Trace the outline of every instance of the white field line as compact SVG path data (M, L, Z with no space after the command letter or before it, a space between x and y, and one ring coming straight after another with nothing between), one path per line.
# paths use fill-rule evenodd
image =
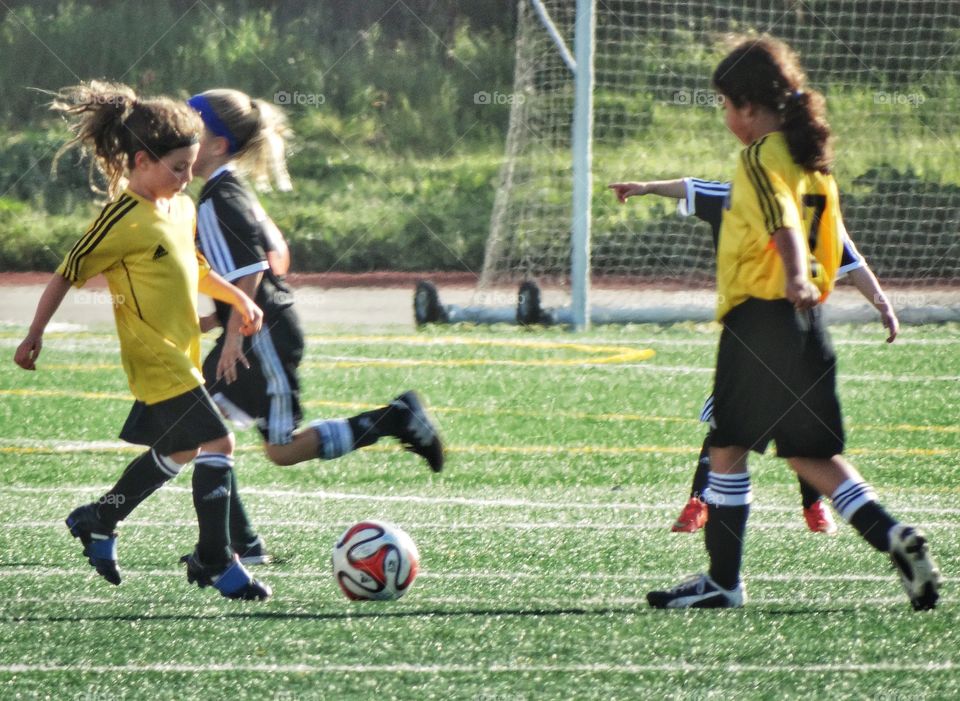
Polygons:
M204 674L209 673L287 674L325 675L334 674L413 674L436 675L543 674L645 675L653 673L678 674L725 674L774 675L788 673L913 673L922 674L956 671L960 666L956 661L948 660L922 663L890 662L787 664L764 664L752 665L717 663L690 663L686 659L649 664L613 663L547 664L505 663L481 664L471 663L421 664L400 663L394 664L277 664L221 663L196 664L180 663L152 663L120 665L21 663L0 665L1 674L59 673L112 674L176 673Z
M419 495L374 495L313 490L306 491L257 488L243 488L243 494L285 500L294 499L381 503L401 503L446 506L471 506L491 508L505 508L573 510L624 510L637 512L650 511L675 511L683 505L679 502L660 503L550 502L511 498L497 499L484 499L461 497L427 497ZM107 491L111 485L65 485L56 487L0 486L0 496L7 494L59 494L73 498L80 498L84 495L98 495ZM888 499L886 504L900 513L928 513L944 515L960 515L960 508L923 507L897 503ZM753 503L750 512L792 513L799 511L799 506L768 505ZM191 488L168 485L156 494L192 494Z
M878 373L848 374L841 369L837 374L838 381L909 383L944 382L955 382L960 381L960 375L919 375L915 374L903 375L882 374ZM703 374L714 374L714 367L679 365L656 365L654 360L649 363L633 364L621 364L600 366L612 371L620 370L625 368L654 373L682 374L686 373ZM569 366L575 368L580 366Z
M570 346L620 346L624 347L689 346L717 347L721 328L717 326L716 333L704 338L674 338L652 337L630 339L583 336L562 344ZM366 345L383 345L419 347L442 346L452 339L443 337L429 339L418 337L371 337L366 341L364 336L353 336L345 338L323 335L307 335L306 340L309 346ZM453 339L460 346L481 345L485 347L522 347L534 350L557 345L554 341L543 342L536 339L521 341L515 338L481 337L458 337ZM871 339L847 339L833 337L833 345L867 346L886 347L885 335L878 324L876 337ZM901 334L895 345L960 345L960 337L925 339L905 337ZM113 339L112 335L104 334L103 339ZM19 342L19 337L13 341Z
M715 366L672 365L658 365L655 360L638 363L600 363L586 358L583 362L552 366L548 370L577 371L587 368L598 371L619 372L626 370L664 374L714 374ZM960 382L960 375L897 375L881 373L846 374L841 368L837 376L839 381L910 383L943 382ZM330 362L347 362L361 364L415 367L422 364L422 360L367 356L321 356L312 356L305 364L320 360ZM491 365L508 364L509 360L498 363L491 360Z
M668 525L664 522L647 523L573 522L554 521L550 522L512 522L494 521L490 522L421 523L403 522L404 529L411 531L491 531L513 530L522 531L545 530L561 531L565 530L610 531L665 531ZM343 531L353 522L324 522L320 520L256 520L259 528L281 528ZM0 522L0 528L27 530L43 528L65 529L63 520L26 520L18 521ZM196 528L198 523L194 520L157 521L132 521L127 528L135 530L142 528ZM796 523L784 523L779 521L768 523L750 522L749 528L754 531L773 530L807 530L798 518ZM921 525L926 529L949 530L960 529L960 522L925 522Z
M840 606L849 607L903 606L909 608L906 597L902 594L897 596L879 597L825 597L821 595L786 597L749 597L747 605L780 606L805 606L814 605L831 608ZM573 598L550 598L524 599L523 605L517 610L578 608L633 607L646 611L649 606L645 597L629 597L577 596ZM460 597L424 597L416 599L420 604L464 607L464 599ZM470 605L489 606L492 602L503 603L502 593L498 592L497 596L494 600L474 599L471 594ZM664 584L670 585L672 580L664 580Z
M856 582L897 584L895 574L874 575L840 574L836 575L788 574L751 575L744 578L748 585L754 583L835 583ZM418 579L446 581L466 580L471 581L514 581L525 580L542 581L547 573L534 571L472 572L445 572L423 571L418 574ZM564 581L591 582L653 582L668 583L683 575L675 572L667 573L606 573L584 572L564 574ZM17 577L21 576L35 578L72 577L95 578L92 568L62 567L41 567L32 566L0 569L0 577ZM304 580L332 578L331 570L325 569L308 569L288 572L258 568L265 579L281 579ZM122 568L122 574L148 578L184 578L183 568L151 569ZM65 601L68 605L73 599ZM48 604L50 599L43 599Z
M625 447L596 445L543 445L521 446L473 445L468 444L447 446L447 452L471 455L504 454L527 456L544 455L587 454L624 456L629 455L677 454L694 455L699 451L694 444L683 446L634 445ZM24 438L0 438L0 453L14 453L77 454L101 452L133 454L142 452L142 447L120 441L57 440ZM875 454L909 456L913 455L932 456L948 456L957 451L949 448L892 448L888 449L850 448L851 455ZM651 420L684 422L695 425L696 420L677 417L656 417ZM236 452L243 454L260 451L259 446L245 445L236 448ZM397 451L393 446L372 446L369 450L384 453ZM937 426L928 428L945 432L956 432L956 428L949 426ZM919 430L925 430L925 427L910 427Z

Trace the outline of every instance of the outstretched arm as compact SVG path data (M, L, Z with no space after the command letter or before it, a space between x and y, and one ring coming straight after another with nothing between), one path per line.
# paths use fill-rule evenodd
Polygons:
M59 307L71 286L71 282L59 274L54 274L46 287L39 300L33 321L26 336L16 350L14 360L17 365L26 370L36 370L35 363L42 349L42 337L48 323Z
M642 182L617 182L609 184L608 188L614 191L619 201L624 204L629 197L651 194L677 199L683 199L686 195L686 189L682 179L671 180Z
M883 326L887 329L888 333L887 343L892 343L898 335L899 329L899 322L890 302L877 279L868 265L864 265L849 272L849 277L857 289L880 313Z

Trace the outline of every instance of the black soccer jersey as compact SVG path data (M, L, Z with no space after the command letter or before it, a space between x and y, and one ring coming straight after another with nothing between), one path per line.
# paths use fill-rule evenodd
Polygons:
M293 302L292 292L283 279L273 273L267 260L266 252L273 249L271 223L256 197L237 177L231 169L224 166L211 175L200 194L198 212L198 245L214 271L230 282L258 272L264 273L254 301L263 310L266 324L279 312L290 307ZM216 315L225 329L231 312L231 305L216 300Z
M686 195L678 203L678 213L684 216L695 216L710 225L715 250L717 246L723 211L728 204L730 193L730 182L710 181L691 177L683 178ZM843 238L843 248L838 277L842 276L865 265L864 259L846 234Z

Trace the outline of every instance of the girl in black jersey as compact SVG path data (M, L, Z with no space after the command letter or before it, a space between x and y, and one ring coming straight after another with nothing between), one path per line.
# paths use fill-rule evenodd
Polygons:
M422 456L434 472L443 469L444 455L439 433L415 392L408 390L383 407L344 419L317 419L300 429L302 417L298 368L304 353L304 340L291 290L283 278L290 259L282 236L242 177L267 186L272 180L279 189L290 189L283 150L289 133L283 115L273 105L235 90L215 89L193 96L188 102L201 116L204 126L194 173L206 181L200 195L198 209L198 244L214 270L255 299L265 314L262 330L249 338L239 334L239 319L228 306L217 303L214 318L205 320L205 328L224 328L203 364L207 388L226 416L239 423L255 423L262 434L266 456L277 465L291 465L315 458L334 459L390 435L397 438L410 450ZM264 561L263 544L251 527L238 498L236 508L231 508L231 531L234 542L247 542L249 562Z

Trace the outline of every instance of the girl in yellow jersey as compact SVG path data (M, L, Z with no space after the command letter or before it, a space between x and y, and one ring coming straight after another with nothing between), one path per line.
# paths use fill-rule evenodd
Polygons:
M823 96L807 86L806 77L794 53L782 42L764 37L743 41L717 66L712 82L724 99L726 125L746 147L740 154L727 209L723 213L717 248L718 319L723 325L716 366L708 484L704 497L710 511L704 534L710 561L709 573L691 577L670 590L649 592L647 601L656 608L739 607L747 600L740 570L747 517L752 496L746 458L751 450L762 454L771 439L798 475L821 493L830 495L837 510L875 548L890 555L915 610L934 608L941 579L921 531L897 522L880 506L871 487L842 456L844 445L842 419L835 386L836 360L818 305L831 291L840 265L844 232L836 184L831 174L832 152Z
M234 441L206 390L200 368L200 332L196 300L198 291L229 304L238 311L243 334L254 334L262 324L262 313L248 296L212 271L195 246L196 214L191 200L183 194L199 149L200 121L188 106L164 98L142 99L124 85L94 82L65 89L58 93L51 107L71 119L76 136L60 152L76 144L91 150L111 200L59 266L41 297L29 332L15 353L15 363L32 371L42 348L42 333L71 286L81 286L100 273L107 279L113 302L122 363L135 401L119 437L150 448L130 463L114 487L96 502L76 508L66 519L71 534L83 542L85 556L98 573L113 584L119 584L115 527L141 502L196 458L193 476L194 501L199 524L199 537L195 552L186 558L188 581L215 588L229 598L265 599L272 591L249 575L232 550L227 528Z
M622 204L631 197L653 194L678 200L678 213L684 216L695 216L711 226L713 245L717 245L725 205L730 196L730 183L687 177L682 179L641 182L616 182L609 185ZM847 275L857 289L877 310L888 333L887 342L894 342L899 329L899 322L890 302L868 264L850 239L845 237L838 276ZM701 498L706 489L709 470L710 435L708 430L700 452L688 500L672 528L673 532L695 532L705 525L708 515L708 505ZM803 517L810 531L833 535L837 533L837 526L820 493L800 479ZM708 424L712 421L713 399L711 395L706 401L700 414L700 421Z

